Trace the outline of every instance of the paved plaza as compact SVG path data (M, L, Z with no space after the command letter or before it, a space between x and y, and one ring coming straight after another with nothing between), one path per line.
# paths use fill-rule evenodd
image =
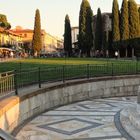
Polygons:
M89 100L72 104L58 108L54 110L44 113L34 119L22 128L22 129L17 135L17 139L20 140L67 140L65 139L74 140L134 140L134 138L129 134L127 132L123 127L120 120L120 111L123 109L136 105L136 97L123 97L121 98L115 98L97 99Z

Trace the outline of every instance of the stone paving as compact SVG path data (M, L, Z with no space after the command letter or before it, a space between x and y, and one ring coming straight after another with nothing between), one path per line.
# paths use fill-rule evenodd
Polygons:
M122 109L130 107L136 105L136 97L124 97L120 98L115 98L97 99L89 100L72 104L70 105L64 106L48 112L44 113L32 120L32 121L22 128L22 130L18 133L16 138L19 140L74 140L134 140L134 138L129 134L126 131L123 127L120 121L120 112Z

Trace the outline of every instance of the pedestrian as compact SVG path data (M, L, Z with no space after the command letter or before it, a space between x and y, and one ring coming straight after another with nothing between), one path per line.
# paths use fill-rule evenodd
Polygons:
M115 56L117 60L118 57L118 53L119 52L115 51Z
M11 50L10 54L11 58L13 58L14 54Z

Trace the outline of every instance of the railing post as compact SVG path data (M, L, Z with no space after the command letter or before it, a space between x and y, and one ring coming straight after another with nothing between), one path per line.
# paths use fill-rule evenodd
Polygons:
M107 65L106 73L107 71L107 75L108 75L109 71L109 64L107 63L106 67Z
M87 64L87 78L88 80L90 76L89 69L89 64Z
M19 65L19 69L21 73L21 71L22 65L20 61Z
M138 74L138 62L136 60L136 74Z
M18 91L17 78L17 71L15 69L14 74L14 82L15 94L18 95Z
M39 88L41 88L41 75L40 66L38 69L38 80Z
M62 71L62 80L64 84L65 81L65 66L63 64Z
M114 76L114 64L112 62L112 76Z

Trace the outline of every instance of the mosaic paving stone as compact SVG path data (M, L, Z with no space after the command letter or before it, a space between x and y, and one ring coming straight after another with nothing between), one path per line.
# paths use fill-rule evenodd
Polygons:
M39 126L38 127L45 129L46 129L60 133L67 135L72 135L86 130L97 127L101 125L103 125L95 122L92 122L80 119L75 118L73 119L65 120L52 123Z
M97 99L93 99L81 102L76 103L58 108L54 110L46 112L37 117L24 127L20 131L17 136L17 140L134 140L132 136L131 136L125 131L120 122L120 119L119 112L126 107L134 105L136 102L136 97L132 97L128 98L123 97L121 98Z

